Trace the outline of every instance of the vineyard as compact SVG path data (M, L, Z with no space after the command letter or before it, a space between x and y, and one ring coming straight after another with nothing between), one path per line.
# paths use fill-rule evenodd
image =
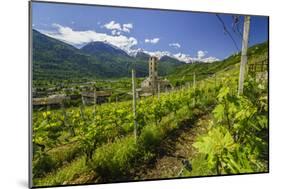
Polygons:
M239 64L235 64L219 71L215 74L197 81L191 85L183 85L179 88L168 92L163 92L158 95L137 99L135 117L132 110L132 101L113 102L90 106L68 107L59 109L39 110L34 110L33 115L33 177L35 186L40 186L111 182L153 179L153 177L149 177L149 171L157 173L157 163L166 149L161 148L164 142L176 136L175 133L183 134L184 131L187 139L192 139L186 154L176 157L181 162L174 171L163 174L157 174L157 178L192 177L196 176L262 172L268 172L268 81L249 74L244 84L244 95L237 95ZM197 129L196 123L205 117L209 119L199 126L205 128L192 136L186 128ZM136 134L133 130L136 122Z
M153 180L264 173L269 173L269 17L262 15L244 15L228 13L180 11L163 9L106 6L85 4L30 2L29 7L29 100L29 187L48 187L127 182Z

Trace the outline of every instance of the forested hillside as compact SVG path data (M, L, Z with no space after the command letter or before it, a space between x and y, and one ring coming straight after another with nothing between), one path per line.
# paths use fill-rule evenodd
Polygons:
M130 56L124 51L106 43L100 42L92 42L79 49L63 42L49 37L35 30L32 30L33 36L33 80L64 80L69 79L73 80L78 79L102 79L126 77L130 77L132 66L135 66L137 70L137 77L144 77L148 75L147 57L150 55L143 53L142 57L140 54L134 57ZM174 71L177 66L184 64L184 63L172 58L163 57L159 62L159 75L166 75Z

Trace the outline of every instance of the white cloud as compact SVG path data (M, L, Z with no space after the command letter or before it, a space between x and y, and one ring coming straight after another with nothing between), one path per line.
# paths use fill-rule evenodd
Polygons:
M209 63L215 62L221 60L215 57L211 57L213 56L201 59L202 62Z
M182 46L178 43L170 43L169 46L176 48L176 49L181 47Z
M189 63L193 62L193 58L191 57L189 56L191 55L180 53L176 53L178 54L174 54L174 57L179 60L184 62Z
M42 33L53 38L63 41L67 43L78 47L90 42L95 41L107 42L129 53L134 46L138 44L138 40L133 37L129 37L121 35L116 36L110 35L103 33L99 33L93 30L79 31L74 31L72 28L63 26L55 23L53 26L55 29L55 31L48 31L40 30Z
M159 58L159 59L164 56L168 56L176 59L183 62L187 63L200 62L209 63L217 61L219 61L219 59L215 57L208 57L199 59L198 57L191 57L191 56L187 54L181 53L172 54L171 52L167 51L154 51L152 52L138 49L138 51L141 51L145 53L150 55L151 56L155 56Z
M113 30L111 31L112 35L121 35L121 32L117 30Z
M203 59L201 58L205 57L208 52L206 51L199 50L197 53L198 60L199 59Z
M109 30L115 30L129 33L132 28L133 30L133 24L131 23L124 24L122 25L119 23L114 21L110 21L110 22L103 25L103 27L104 27Z
M95 41L99 41L108 43L125 51L130 55L134 56L137 52L141 51L148 54L152 56L156 56L160 58L164 56L169 56L171 57L187 63L198 62L198 61L203 62L209 63L220 60L218 58L210 56L211 57L206 57L207 51L198 50L197 57L191 57L190 55L182 53L173 54L168 51L156 51L152 52L141 49L136 49L135 47L138 43L137 39L133 37L129 37L122 35L120 31L116 30L112 30L112 36L105 33L99 33L93 30L80 31L76 31L69 27L64 26L55 23L52 25L55 29L51 31L42 30L38 30L42 33L50 37L60 40L77 47L80 47L90 42ZM159 40L159 38L152 39L146 39L151 43L157 43Z
M151 56L155 56L160 59L160 58L164 56L168 56L172 57L173 56L170 52L166 51L156 51L152 52L148 51L142 51L145 53L150 55Z
M208 53L208 51L199 50L197 53L197 58L194 58L194 61L205 62L205 63L209 63L217 61L219 61L219 59L215 57L209 56L211 57L206 57L206 56Z
M105 24L104 26L106 29L113 30L122 30L122 29L120 24L115 22L116 21L112 21L110 22Z
M154 44L158 43L160 39L158 38L155 38L151 39L145 39L145 43L149 43Z
M126 23L128 24L123 24L123 30L124 32L128 32L128 33L131 31L129 30L133 28L133 24L131 23Z
M127 23L129 24L123 24L124 29L125 28L129 28L132 29L133 28L133 24L131 23Z

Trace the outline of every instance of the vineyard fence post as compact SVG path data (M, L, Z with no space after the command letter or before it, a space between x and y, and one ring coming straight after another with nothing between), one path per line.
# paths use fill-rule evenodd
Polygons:
M158 101L160 98L160 82L158 82Z
M196 96L195 98L196 84L196 74L197 73L193 72L193 87L194 93L193 102L193 106L195 106L196 98L195 100Z
M94 85L94 105L93 109L94 119L96 116L96 111L97 97L96 92L96 88Z
M244 29L243 33L242 48L241 56L240 71L239 79L238 94L239 95L243 94L243 86L244 82L245 72L247 61L247 51L249 38L250 22L250 16L245 16L244 19Z
M135 143L137 140L137 129L136 114L136 89L135 74L135 70L136 69L132 68L132 86L133 102L133 115L134 119L133 117L134 121L134 131Z

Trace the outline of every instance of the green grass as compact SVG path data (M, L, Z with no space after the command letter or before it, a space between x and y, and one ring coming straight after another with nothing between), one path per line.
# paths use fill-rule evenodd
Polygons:
M106 144L96 150L93 157L92 166L97 174L103 178L106 178L110 180L121 179L126 176L128 172L132 167L133 163L135 159L138 155L138 148L133 136L132 135L116 140L115 142Z
M60 166L67 162L70 162L78 156L82 156L80 155L83 154L83 153L81 148L77 142L67 145L64 145L54 148L49 151L48 150L48 155L50 155L54 161L59 165L56 166Z
M89 171L89 169L85 164L85 157L83 156L75 160L69 164L61 168L60 168L56 171L49 174L45 177L41 179L34 179L34 186L38 186L36 187L43 186L62 185L66 184L73 179L83 173Z

